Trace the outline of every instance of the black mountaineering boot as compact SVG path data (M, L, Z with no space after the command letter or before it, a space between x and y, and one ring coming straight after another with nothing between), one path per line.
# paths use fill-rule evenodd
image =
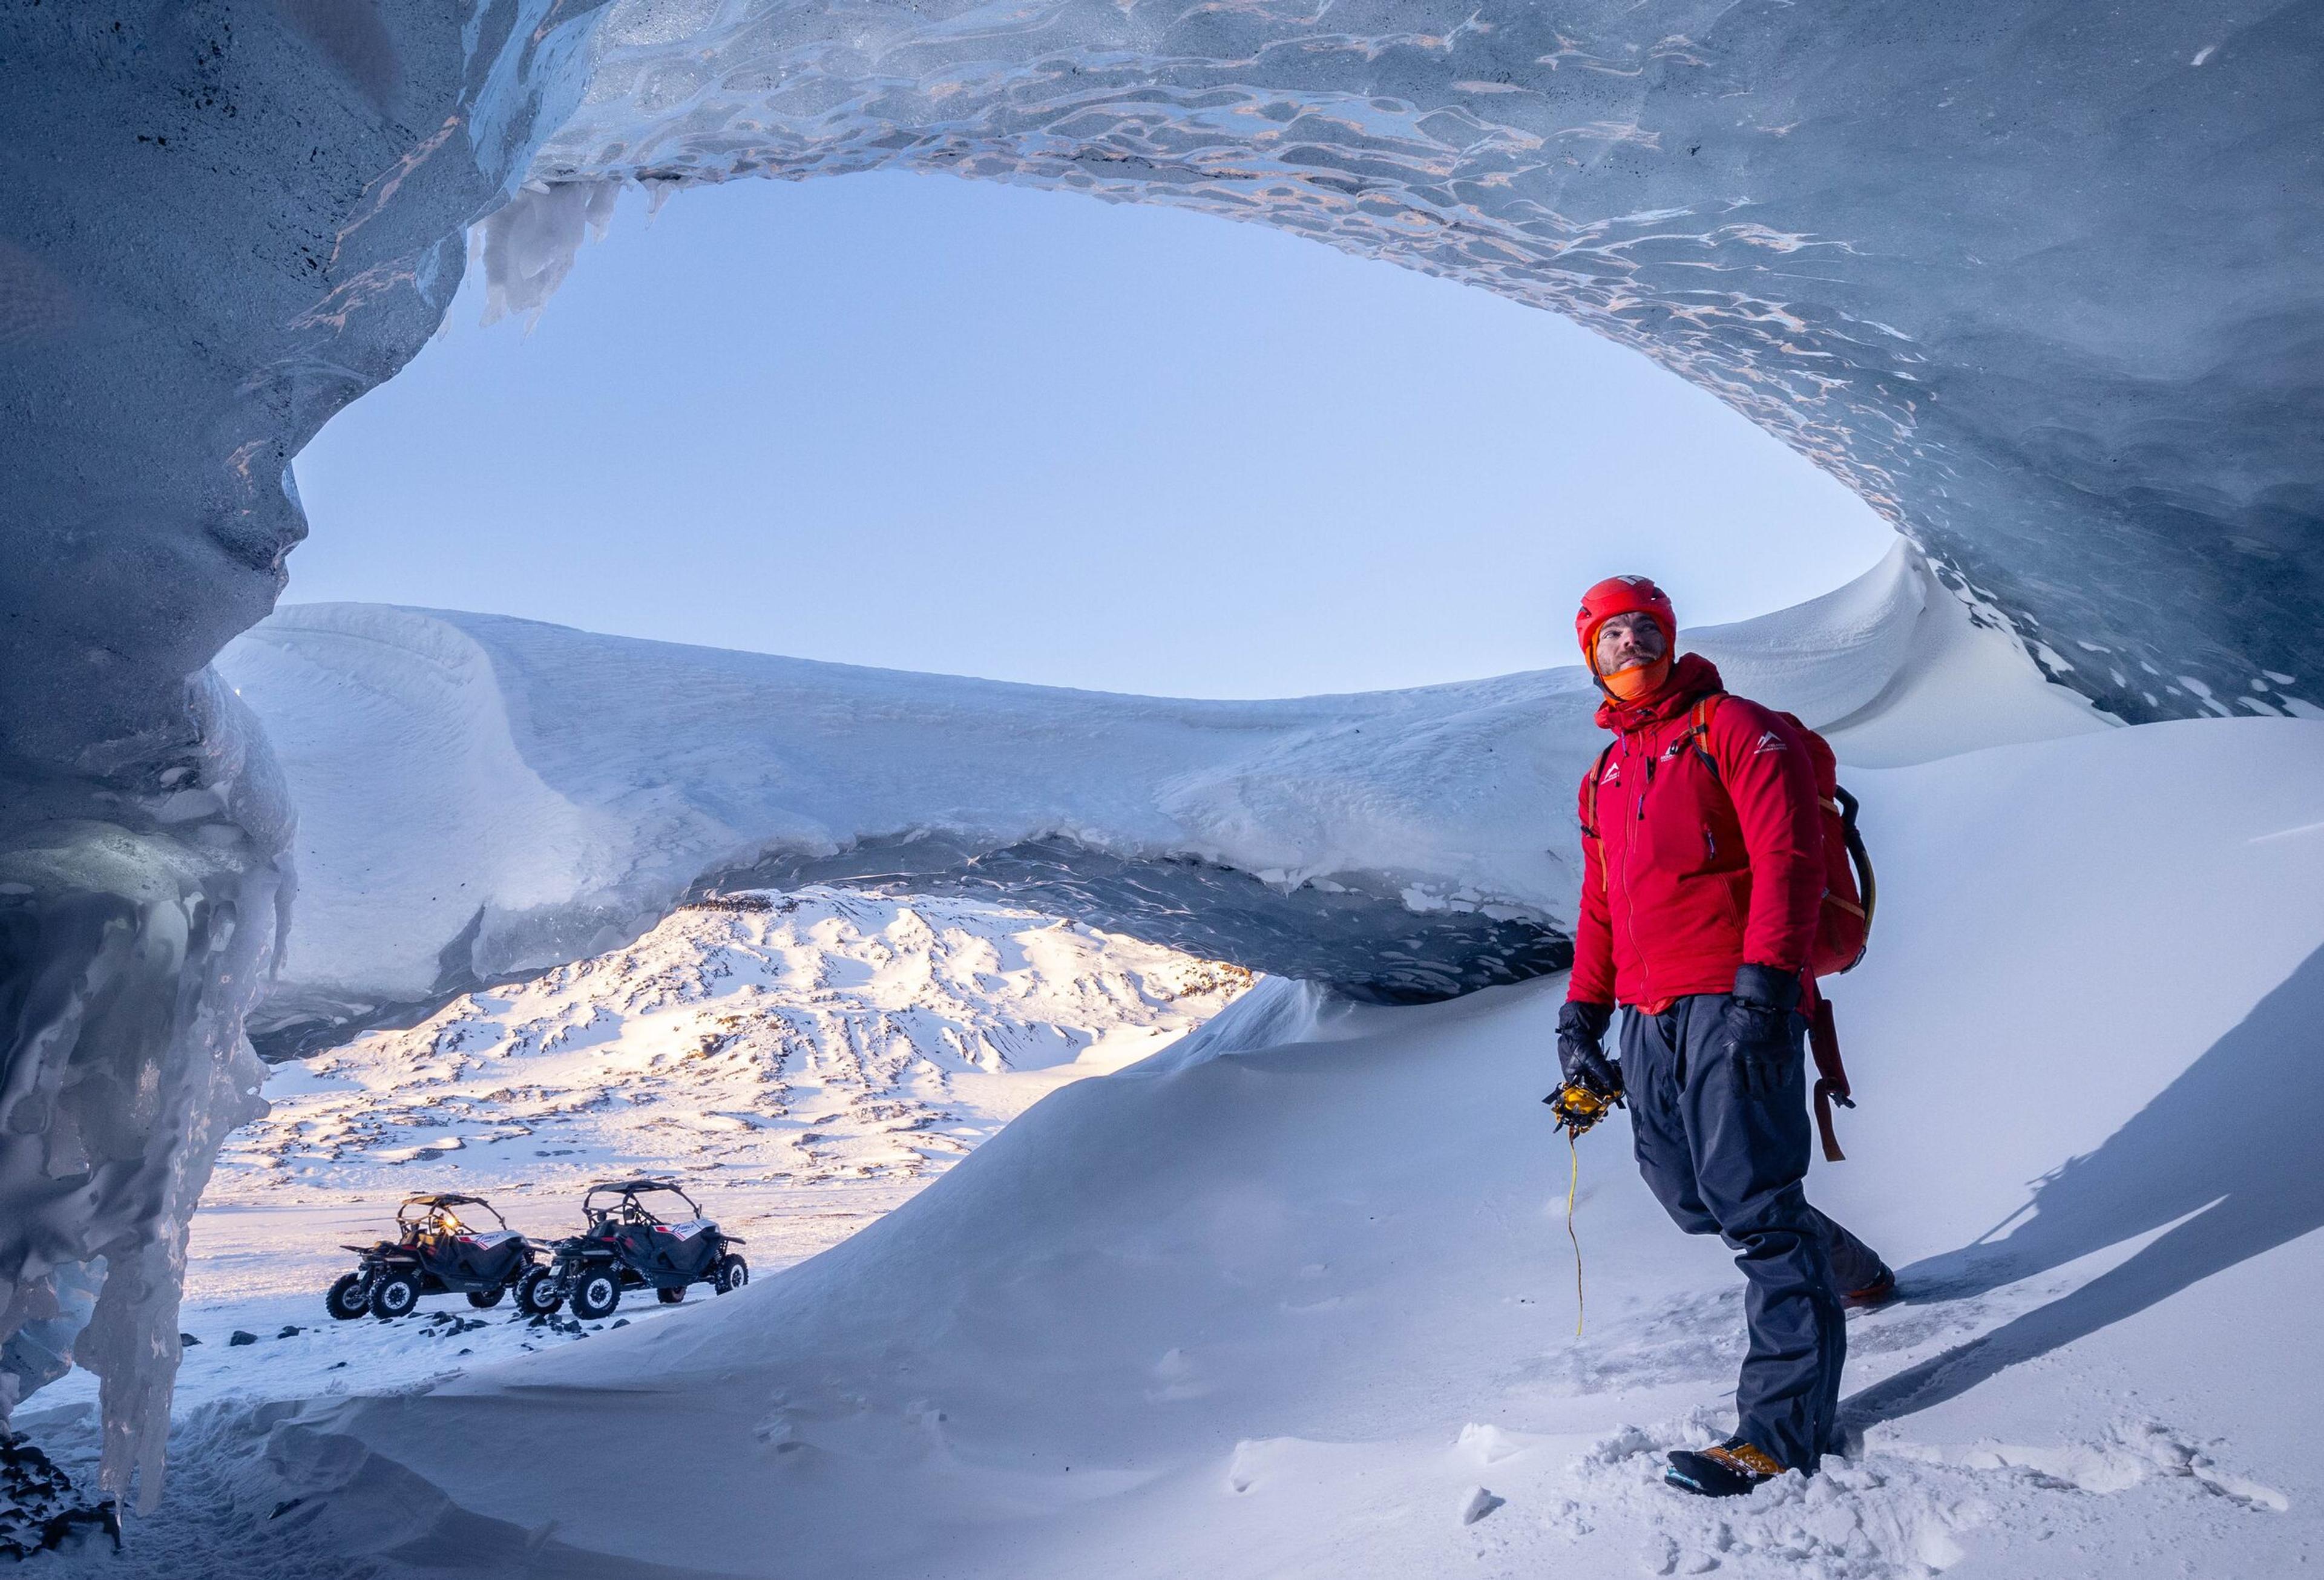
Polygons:
M1680 1450L1670 1452L1664 1479L1670 1484L1686 1492L1710 1497L1744 1496L1784 1471L1775 1460L1738 1436L1703 1451Z
M1895 1273L1884 1265L1876 1279L1866 1287L1844 1292L1841 1297L1844 1309L1850 1311L1874 1309L1886 1305L1896 1297L1897 1282Z

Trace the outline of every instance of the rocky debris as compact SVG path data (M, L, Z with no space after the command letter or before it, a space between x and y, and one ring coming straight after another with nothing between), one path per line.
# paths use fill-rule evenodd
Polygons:
M230 1336L228 1342L229 1347L239 1347L258 1343L258 1336L244 1330L236 1329Z
M111 1502L90 1505L78 1499L69 1477L23 1437L0 1434L0 1557L20 1561L42 1551L67 1550L107 1539L117 1552L122 1536L117 1510Z
M424 1318L422 1337L434 1338L456 1336L485 1327L489 1325L484 1318L463 1318L452 1313L436 1312Z

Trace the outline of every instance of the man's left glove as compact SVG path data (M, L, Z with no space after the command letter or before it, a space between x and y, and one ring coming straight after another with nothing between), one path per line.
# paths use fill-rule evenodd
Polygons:
M1802 993L1801 977L1772 967L1747 963L1738 969L1724 1018L1722 1041L1743 1092L1766 1098L1779 1092L1795 1054L1794 1014Z
M1605 1058L1601 1041L1611 1021L1613 1006L1607 1004L1571 1000L1563 1006L1557 1022L1559 1059L1563 1081L1580 1084L1609 1100L1620 1095L1624 1089L1619 1066Z

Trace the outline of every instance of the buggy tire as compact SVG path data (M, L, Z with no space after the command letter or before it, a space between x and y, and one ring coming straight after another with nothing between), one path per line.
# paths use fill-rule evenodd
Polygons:
M358 1271L345 1273L330 1286L326 1297L327 1310L331 1318L340 1320L349 1320L360 1318L369 1312L370 1303L365 1273Z
M535 1265L521 1274L514 1286L516 1311L521 1318L552 1316L562 1305L564 1298L563 1287L549 1268Z
M665 1305L676 1305L683 1302L686 1297L686 1291L682 1286L674 1288L662 1288L657 1291L657 1299L659 1303Z
M715 1293L721 1295L732 1292L746 1285L750 1276L746 1261L741 1254L729 1253L718 1264L711 1280Z
M621 1290L618 1275L611 1268L589 1268L581 1272L571 1280L567 1296L573 1316L583 1320L596 1320L611 1315L619 1304Z
M497 1286L487 1291L471 1291L466 1294L466 1300L473 1308L482 1309L491 1309L498 1305L505 1293L505 1286Z
M372 1281L368 1291L370 1313L382 1320L391 1320L410 1315L416 1309L421 1292L419 1277L410 1270L383 1272Z

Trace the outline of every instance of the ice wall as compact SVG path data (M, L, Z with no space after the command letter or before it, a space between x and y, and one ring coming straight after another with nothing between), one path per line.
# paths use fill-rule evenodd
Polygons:
M1711 390L1844 480L1932 554L1963 594L2003 612L2056 676L2127 720L2324 705L2324 9L2299 2L1793 5L1788 0L1338 0L1183 5L1148 0L804 5L770 0L618 0L598 32L586 102L533 164L539 191L495 220L510 305L525 306L555 274L553 243L581 234L581 184L618 177L664 183L902 167L1053 186L1269 224L1566 313Z
M288 461L337 408L396 371L438 324L463 268L462 227L504 198L543 129L567 113L590 5L543 0L219 3L132 0L117 6L17 6L0 15L0 139L6 185L0 222L0 1415L70 1358L104 1375L104 1491L155 1498L177 1352L176 1310L185 1226L224 1132L254 1111L256 1067L242 1029L281 931L292 814L262 735L207 665L226 639L268 611L305 524L289 486Z
M76 1361L104 1377L104 1489L119 1496L140 1472L146 1502L156 1495L179 1343L177 1318L187 1225L225 1134L265 1108L256 1097L262 1071L242 1029L278 940L279 905L287 897L288 796L253 720L207 670L187 690L188 718L179 737L138 742L152 787L93 793L84 777L52 772L0 783L0 1031L5 1059L0 1094L0 1413Z

